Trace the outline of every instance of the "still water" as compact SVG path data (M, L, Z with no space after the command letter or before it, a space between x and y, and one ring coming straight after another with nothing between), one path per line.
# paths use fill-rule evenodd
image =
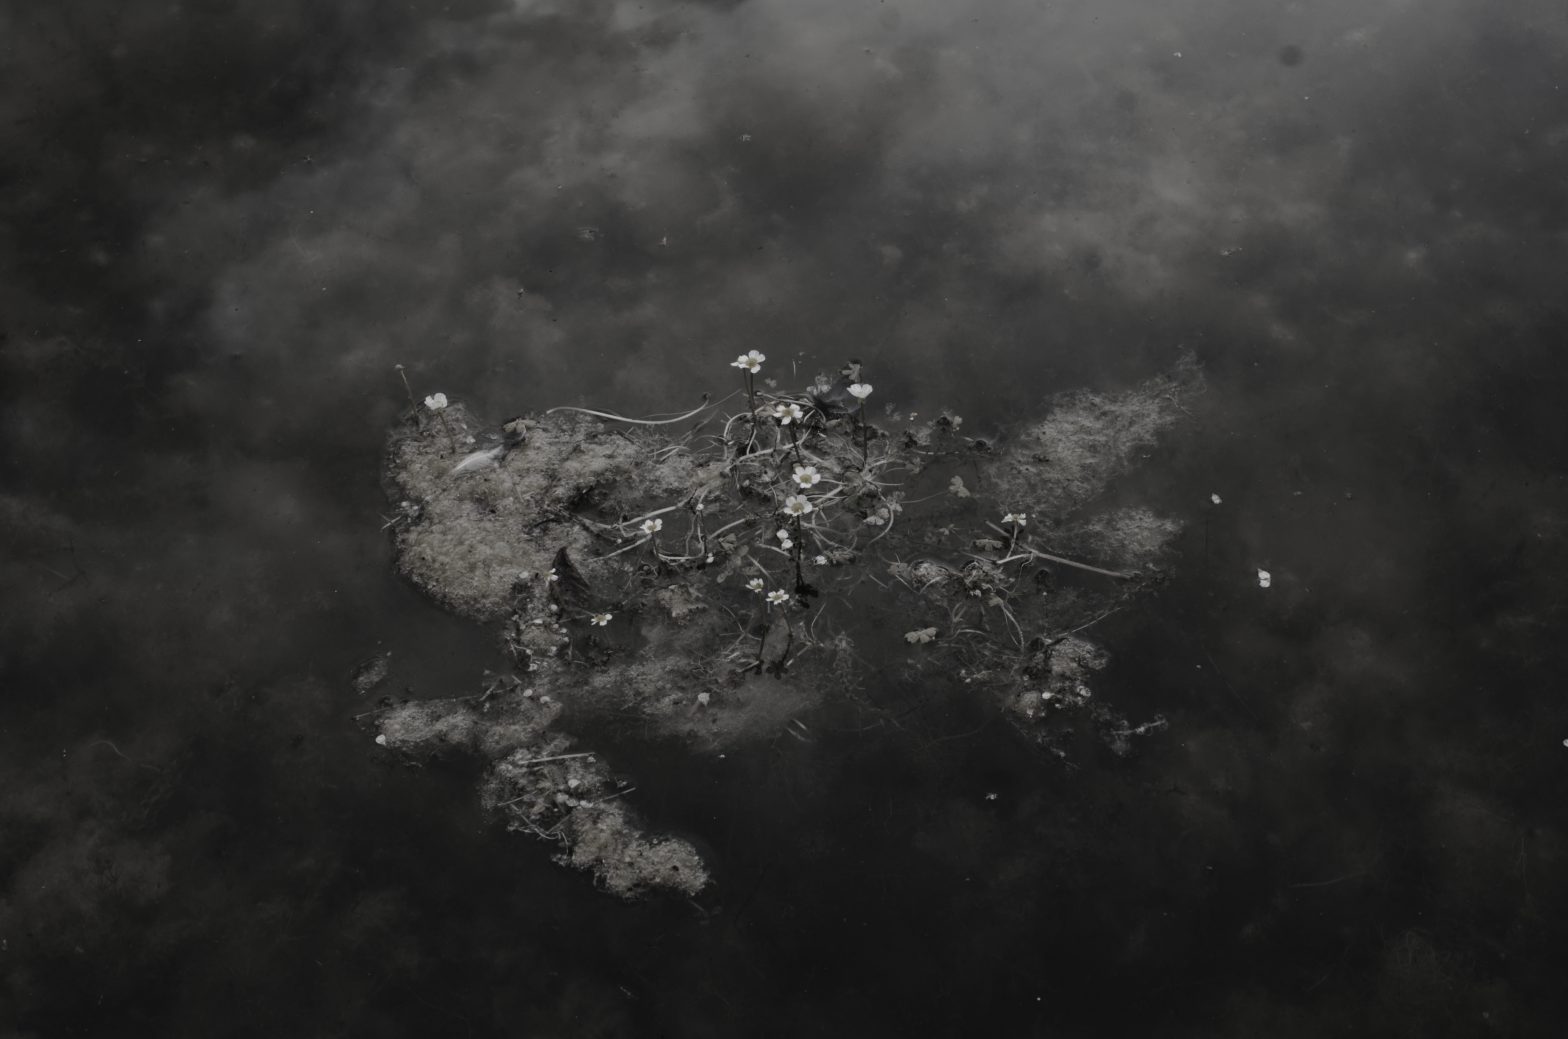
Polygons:
M74 0L0 6L0 350L5 448L0 457L0 1029L22 1036L1556 1035L1566 976L1568 725L1560 644L1567 516L1563 272L1568 225L1568 21L1552 2L1484 3L822 2L200 3L146 10ZM753 346L768 353L788 388L856 356L899 409L954 409L980 430L1039 415L1054 392L1136 384L1194 353L1209 384L1184 423L1110 494L1186 521L1169 582L1095 631L1115 660L1096 690L1134 718L1165 714L1171 725L1122 759L1087 749L1067 766L1032 749L960 687L905 687L895 669L867 683L871 698L919 705L906 727L778 740L717 759L629 739L613 749L649 821L700 846L717 881L701 898L618 903L480 813L467 765L394 761L355 720L354 665L387 649L404 696L463 696L503 661L492 633L445 614L393 576L379 466L405 391L449 393L496 420L558 404L670 413L732 388L728 359Z

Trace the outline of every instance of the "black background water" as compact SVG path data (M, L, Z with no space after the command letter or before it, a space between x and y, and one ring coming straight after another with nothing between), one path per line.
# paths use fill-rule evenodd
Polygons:
M1562 693L1564 232L1568 232L1568 20L1554 3L623 3L114 3L0 4L0 281L5 551L0 626L0 1026L21 1035L1388 1035L1555 1035L1563 1001L1568 709ZM784 740L718 761L630 743L618 750L648 817L703 844L718 882L704 902L616 903L481 817L463 767L402 768L353 724L352 665L391 647L399 683L422 697L466 692L497 659L490 635L440 613L391 576L377 469L385 431L403 402L393 366L496 417L568 401L632 411L680 409L731 381L726 359L755 346L784 381L861 356L883 400L998 427L1073 386L1126 386L1194 351L1210 380L1189 421L1114 493L1189 521L1172 582L1097 632L1117 656L1099 695L1172 724L1130 758L1050 764L953 691L871 685L872 694L930 701L908 729Z

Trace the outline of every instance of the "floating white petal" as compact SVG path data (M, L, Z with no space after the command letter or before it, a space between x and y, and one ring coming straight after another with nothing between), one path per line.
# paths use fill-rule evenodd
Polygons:
M486 470L498 466L506 451L504 444L496 447L472 453L463 458L452 470L453 474L471 473Z

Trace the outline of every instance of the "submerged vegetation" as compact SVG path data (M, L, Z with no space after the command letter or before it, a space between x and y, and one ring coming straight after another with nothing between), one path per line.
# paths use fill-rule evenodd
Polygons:
M1163 720L1132 724L1091 692L1090 678L1108 659L1084 634L1156 578L1177 523L1141 508L1096 509L1107 485L1181 415L1183 400L1202 384L1192 364L1121 393L1066 395L1041 419L993 440L967 435L957 415L873 418L866 406L874 390L856 362L797 393L776 393L756 385L767 358L754 350L731 362L743 379L740 409L726 414L722 401L671 419L629 419L579 408L557 408L487 428L460 403L434 393L392 437L385 476L398 509L391 521L400 568L418 587L455 612L497 627L512 668L473 696L387 705L375 713L382 745L407 754L467 752L488 761L482 799L515 829L562 845L561 861L593 871L608 890L627 897L654 887L696 892L708 876L690 843L645 835L608 766L570 737L604 729L714 753L807 728L804 719L831 697L852 698L875 655L866 645L891 624L914 673L970 685L1032 742L1065 759L1068 741L1089 730L1119 754Z

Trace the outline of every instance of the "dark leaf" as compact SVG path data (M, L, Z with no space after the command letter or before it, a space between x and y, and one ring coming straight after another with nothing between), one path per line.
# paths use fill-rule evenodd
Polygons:
M779 611L774 617L763 639L759 655L759 660L765 672L777 673L782 671L791 646L793 633L788 617L783 611Z
M551 582L551 589L556 601L569 611L589 611L594 601L592 590L571 559L567 549L563 547L556 554L552 566L556 579Z

